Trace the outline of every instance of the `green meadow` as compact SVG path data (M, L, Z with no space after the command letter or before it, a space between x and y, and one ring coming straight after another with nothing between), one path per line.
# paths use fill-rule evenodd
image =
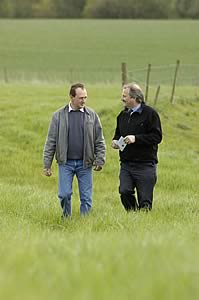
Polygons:
M131 73L131 77L135 77L139 80L145 80L146 72L142 74L134 74L134 71L141 68L146 68L150 62L154 67L174 64L178 58L182 64L191 65L191 70L185 69L182 75L190 76L194 68L194 64L198 65L197 72L198 78L199 68L198 64L199 58L198 50L199 48L199 21L177 21L175 20L171 21L115 20L17 20L6 20L0 19L0 79L4 77L4 69L6 69L8 79L16 80L37 79L44 81L64 81L84 80L91 82L118 82L121 76L120 71L122 62L126 62ZM167 75L173 79L173 71ZM168 83L172 82L166 77ZM159 79L158 73L155 78ZM163 77L162 72L159 76Z
M8 74L24 74L24 78L13 76L9 82L0 81L0 143L1 147L0 164L0 299L70 299L87 300L116 299L183 300L199 298L199 202L198 184L199 180L199 135L198 130L199 108L199 86L177 85L174 104L170 103L171 85L162 85L156 108L160 115L162 122L164 137L159 147L158 181L154 193L154 209L149 213L126 213L121 205L118 192L118 178L119 168L118 153L110 147L115 125L115 118L122 108L121 101L120 64L124 59L132 66L142 67L150 61L156 65L169 63L178 57L188 64L197 64L198 52L198 22L166 21L161 22L145 21L48 21L13 21L0 20L0 66L6 66ZM82 73L80 77L74 74L74 80L80 79L85 82L88 90L88 105L97 111L101 119L107 146L107 161L102 172L94 172L93 210L89 216L81 218L79 214L79 201L76 179L74 183L73 204L73 219L63 222L57 196L57 164L53 162L53 176L49 179L42 174L42 153L49 123L52 113L68 101L67 93L71 83L61 77L67 67L79 69ZM56 80L49 83L37 75L37 81L32 81L34 71L36 75L51 73ZM96 67L104 75L99 82L92 82L92 71ZM155 87L151 86L149 93L149 104L153 105ZM106 77L106 68L110 68L115 82ZM186 42L182 39L186 36ZM95 57L92 48L96 53Z

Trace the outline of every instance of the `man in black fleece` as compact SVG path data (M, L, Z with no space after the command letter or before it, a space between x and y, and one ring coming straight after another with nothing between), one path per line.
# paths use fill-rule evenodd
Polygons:
M140 209L148 211L152 209L153 197L153 190L157 180L156 169L158 161L157 155L158 145L162 139L162 132L160 119L158 113L152 108L144 103L144 95L139 85L133 83L124 86L122 92L122 101L124 105L124 110L120 112L117 118L117 123L114 136L112 142L112 148L121 150L119 152L121 165L120 172L120 181L119 192L121 197L121 201L124 207L127 211ZM120 148L119 139L123 139L125 146L124 148ZM135 189L137 192L137 201L135 195Z

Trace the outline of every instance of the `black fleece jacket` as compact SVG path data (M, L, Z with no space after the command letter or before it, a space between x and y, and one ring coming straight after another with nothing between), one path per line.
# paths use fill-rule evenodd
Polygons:
M162 132L160 119L158 114L153 108L142 103L139 109L135 112L130 115L127 109L121 111L117 118L117 124L113 140L118 140L122 136L124 137L128 135L135 135L135 143L127 145L123 151L123 152L119 151L121 161L125 163L125 161L138 163L151 162L158 163L157 153L158 149L158 145L162 139Z

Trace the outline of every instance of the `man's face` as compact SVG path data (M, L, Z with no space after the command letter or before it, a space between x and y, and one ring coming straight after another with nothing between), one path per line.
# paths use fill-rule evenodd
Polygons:
M129 94L129 88L124 88L122 91L122 99L121 99L123 103L124 107L129 108L127 109L135 107L136 105L137 104L135 99L130 97Z
M72 108L76 110L76 109L80 109L84 107L87 99L87 93L86 89L78 88L76 90L76 95L74 96L75 97L71 96L71 104Z

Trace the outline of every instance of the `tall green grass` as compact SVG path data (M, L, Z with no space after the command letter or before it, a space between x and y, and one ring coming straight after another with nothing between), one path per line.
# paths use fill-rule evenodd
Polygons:
M42 175L42 152L49 122L53 111L66 103L68 86L61 85L21 84L10 85L0 84L0 140L1 144L0 169L0 299L60 299L58 298L89 300L98 299L144 299L155 300L198 299L199 295L198 281L199 277L199 233L198 174L199 160L198 129L199 105L198 101L199 89L179 88L179 94L174 105L169 104L169 96L159 101L156 108L160 114L163 126L164 138L159 150L158 182L154 193L154 207L151 213L132 213L126 214L120 202L118 192L118 174L119 170L118 153L110 147L115 125L115 118L121 109L119 85L88 85L89 98L88 105L94 108L100 114L107 146L107 162L102 172L94 173L93 212L83 219L79 215L79 204L76 180L74 184L73 205L73 218L63 223L60 218L61 212L57 198L57 165L53 163L53 177L47 178Z

